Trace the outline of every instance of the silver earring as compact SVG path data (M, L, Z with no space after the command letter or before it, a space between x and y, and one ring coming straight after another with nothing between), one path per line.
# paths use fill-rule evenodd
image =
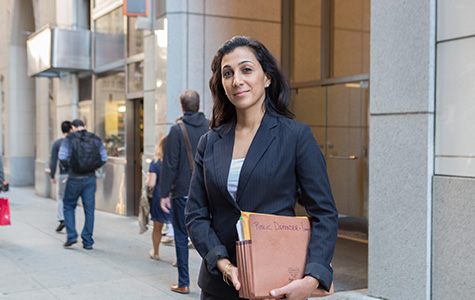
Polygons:
M266 88L269 87L269 84L266 84Z

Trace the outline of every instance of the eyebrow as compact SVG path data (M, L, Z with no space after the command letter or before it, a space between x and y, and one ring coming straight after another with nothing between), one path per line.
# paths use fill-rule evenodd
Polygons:
M246 63L250 63L254 65L255 65L252 61L248 60L243 60L245 61L241 61L238 65L239 66ZM232 66L228 65L226 65L222 67L222 70L226 68L230 68Z

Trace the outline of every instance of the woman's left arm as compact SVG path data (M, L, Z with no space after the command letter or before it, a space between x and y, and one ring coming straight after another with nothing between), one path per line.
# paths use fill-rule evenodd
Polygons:
M306 299L317 287L329 292L333 277L333 271L330 264L332 259L337 237L338 223L338 215L333 198L327 173L325 159L308 125L302 125L300 127L295 150L296 156L296 175L302 194L302 202L311 218L312 230L307 253L306 265L303 279L294 281L288 285L279 289L273 290L276 294L272 296L277 298L281 295L285 294L288 299Z
M209 205L208 195L205 182L204 173L203 158L206 147L208 135L203 135L198 144L195 157L194 171L191 179L189 195L185 209L185 221L187 229L194 246L202 257L209 272L215 275L221 275L221 271L217 265L219 259L225 258L229 258L226 247L222 244L212 226Z

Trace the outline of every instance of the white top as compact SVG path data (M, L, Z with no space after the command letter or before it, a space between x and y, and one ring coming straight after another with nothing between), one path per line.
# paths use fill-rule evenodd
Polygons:
M236 200L239 178L242 167L245 158L242 158L238 159L232 159L230 168L229 173L227 185L228 191L230 193L234 200Z

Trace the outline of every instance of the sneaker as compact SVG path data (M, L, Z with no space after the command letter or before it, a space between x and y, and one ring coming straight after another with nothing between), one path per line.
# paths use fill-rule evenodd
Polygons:
M93 249L92 245L83 245L83 248L87 250L92 250Z
M64 221L58 221L60 222L56 230L56 232L60 232L63 228L64 230L65 225Z

